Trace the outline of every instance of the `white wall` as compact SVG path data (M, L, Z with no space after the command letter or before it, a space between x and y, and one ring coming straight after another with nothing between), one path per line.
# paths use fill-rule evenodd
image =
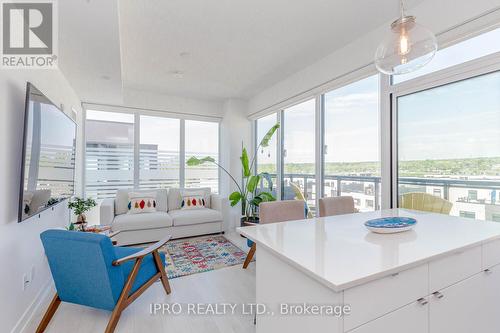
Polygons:
M221 126L221 163L235 178L238 183L241 184L242 171L240 161L242 144L246 147L250 154L252 154L251 123L246 117L247 109L247 102L240 100L228 100L223 104L224 116ZM232 192L237 190L236 186L225 173L221 173L221 188L220 193L227 196ZM231 210L231 222L233 227L237 225L239 217L241 216L241 207L238 205Z
M326 84L330 81L342 76L361 67L368 66L375 72L375 68L372 63L376 48L388 31L390 22L388 22L377 29L370 32L341 49L332 53L319 61L303 69L254 96L249 102L248 114L253 114L267 108L282 107L278 105L303 93ZM408 14L415 15L418 22L427 27L438 34L459 25L500 6L499 0L458 1L454 0L427 0L419 5L408 10ZM479 30L484 26L494 22L498 23L498 14L490 18L471 22L467 25L467 29L458 29L443 35L440 41L447 40L453 40L469 31Z
M147 108L150 109L174 112L197 115L222 117L224 115L223 106L221 102L188 98L169 95L125 88L123 91L123 105L129 107Z
M16 327L16 331L21 328L17 323L28 316L30 308L40 293L47 289L51 278L39 238L39 234L46 229L66 226L69 219L69 213L66 207L66 203L59 204L52 210L43 211L41 218L35 217L18 224L17 219L18 201L20 182L20 171L26 82L30 81L57 105L63 104L66 112L73 117L71 110L72 106L77 112L81 112L79 99L61 73L57 70L39 70L0 70L0 160L2 164L0 171L1 184L0 189L0 200L2 209L0 209L0 261L1 265L0 276L0 332L9 332ZM30 272L34 268L33 281L25 291L22 290L22 278L24 273Z

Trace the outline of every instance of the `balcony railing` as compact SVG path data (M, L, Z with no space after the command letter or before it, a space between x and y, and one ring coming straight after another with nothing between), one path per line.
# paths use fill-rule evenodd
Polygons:
M426 192L453 202L454 208L451 213L458 216L461 212L469 210L476 210L476 218L483 219L490 219L492 215L500 216L500 180L475 180L440 178L403 177L398 179L400 194L411 192ZM354 197L357 208L364 211L380 209L380 190L381 178L376 176L368 176L358 175L354 176L340 175L324 175L324 182L325 188L324 192L325 196L331 196L350 195ZM285 199L294 199L293 191L289 187L289 183L293 182L301 188L310 205L314 209L315 202L316 186L314 174L284 174L284 185L283 190ZM465 204L470 204L488 206L489 212L480 212ZM261 189L264 190L264 185L261 181ZM276 175L272 174L272 178L276 179Z

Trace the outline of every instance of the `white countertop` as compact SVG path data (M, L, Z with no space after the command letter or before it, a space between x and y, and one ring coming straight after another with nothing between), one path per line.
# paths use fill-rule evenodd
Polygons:
M399 209L312 219L238 228L238 232L257 243L257 257L259 247L263 246L282 259L316 280L337 292L392 274L405 270L475 245L500 238L500 223L486 222L442 215ZM417 224L413 230L395 234L375 234L365 229L364 222L370 219L387 216L403 216L417 218Z

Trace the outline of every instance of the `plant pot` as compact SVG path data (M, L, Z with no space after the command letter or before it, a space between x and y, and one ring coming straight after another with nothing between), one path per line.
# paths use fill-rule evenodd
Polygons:
M259 217L255 216L254 217L250 217L242 216L240 220L240 226L243 227L249 226L249 224L247 224L247 222L252 223L259 223ZM242 235L239 235L244 238L246 238Z
M77 222L80 223L86 223L86 219L87 219L85 214L81 213L83 214L79 214L77 217Z
M79 230L84 231L87 225L87 219L85 214L80 214L77 216L77 220L75 224L78 226Z
M248 226L247 222L255 224L255 223L259 223L259 217L257 216L250 217L242 216L240 220L240 226L243 227Z

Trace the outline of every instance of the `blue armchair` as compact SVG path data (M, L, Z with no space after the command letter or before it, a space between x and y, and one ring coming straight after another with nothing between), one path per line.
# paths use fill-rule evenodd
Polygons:
M165 256L157 250L170 240L169 236L145 249L113 246L111 241L106 235L60 230L47 230L40 235L55 284L57 292L37 329L36 333L43 333L57 309L61 301L112 311L111 317L105 331L107 333L113 332L123 310L137 298L150 286L160 278L167 295L171 292L167 276L165 272Z

